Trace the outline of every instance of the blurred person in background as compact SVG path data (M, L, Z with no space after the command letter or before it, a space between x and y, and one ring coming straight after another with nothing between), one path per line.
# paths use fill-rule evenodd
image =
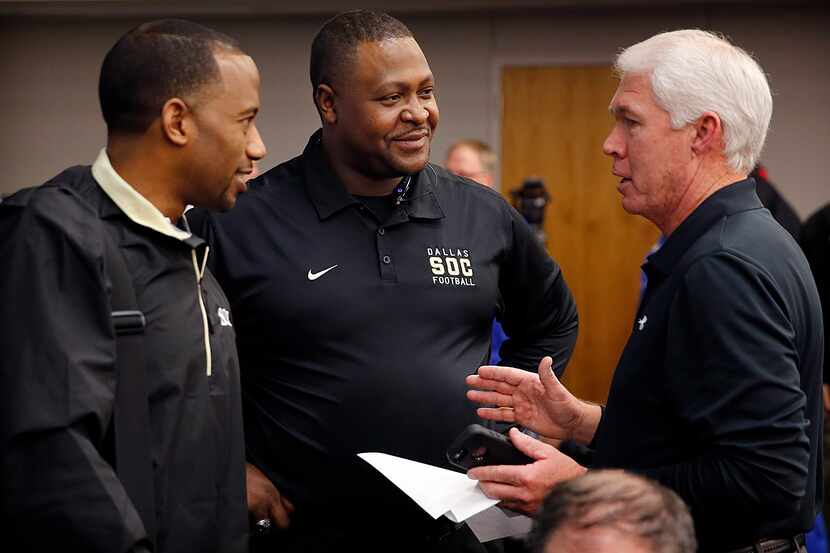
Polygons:
M786 230L792 235L795 240L799 240L802 222L800 218L792 206L779 192L774 184L770 181L768 172L765 166L760 163L758 163L749 176L755 180L756 184L756 192L761 202L770 212L775 220Z
M469 179L491 188L496 188L495 179L497 156L487 143L475 139L463 139L456 142L448 149L444 168L455 174Z
M823 370L823 398L825 419L824 448L825 490L830 489L830 438L830 425L826 419L830 411L830 358L827 354L827 329L830 324L830 204L827 204L810 216L802 227L801 236L801 245L808 260L816 282L821 302L825 332L825 354ZM830 514L827 508L824 509L825 530L830 527Z

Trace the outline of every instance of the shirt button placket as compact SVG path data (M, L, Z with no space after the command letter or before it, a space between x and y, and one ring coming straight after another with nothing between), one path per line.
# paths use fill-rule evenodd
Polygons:
M391 252L388 247L385 228L381 227L377 231L376 239L377 243L377 250L379 255L381 279L387 281L396 281L396 275L392 261Z

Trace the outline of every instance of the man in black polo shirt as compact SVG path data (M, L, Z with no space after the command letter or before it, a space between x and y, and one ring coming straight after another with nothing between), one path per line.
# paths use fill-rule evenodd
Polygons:
M744 51L704 31L679 31L657 35L622 52L616 64L622 78L610 107L617 121L603 148L613 159L624 210L651 219L668 238L663 247L645 262L649 283L615 373L605 409L578 401L545 369L537 376L510 369L484 367L470 379L470 399L503 407L478 411L485 417L519 422L547 436L575 439L594 448L593 466L625 468L648 476L675 490L691 507L701 551L795 551L812 525L821 499L821 375L824 337L818 296L807 262L792 237L773 220L756 195L754 180L746 178L763 145L772 110L771 94L763 71ZM514 443L540 460L524 467L486 467L469 472L491 496L504 499L508 506L531 512L554 482L586 470L550 446L513 432Z
M499 317L511 338L501 349L502 358L513 365L533 370L544 355L555 355L560 373L576 341L577 317L574 302L560 271L523 220L497 193L428 163L430 143L438 121L433 74L410 30L389 15L360 11L338 15L323 27L312 44L311 77L322 129L313 134L302 154L253 180L232 214L193 213L190 223L210 242L214 269L231 302L240 350L249 468L249 507L255 520L270 520L287 529L272 532L262 550L306 551L338 549L344 551L481 548L467 531L434 521L375 470L355 456L358 452L379 451L446 467L445 449L465 426L478 420L473 405L463 399L464 377L488 359L492 317Z

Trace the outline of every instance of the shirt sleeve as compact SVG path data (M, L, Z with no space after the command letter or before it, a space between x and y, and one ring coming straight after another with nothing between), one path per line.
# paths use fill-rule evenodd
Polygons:
M113 406L115 347L111 326L108 293L102 270L101 246L93 248L97 220L91 211L82 210L66 191L52 189L37 194L27 208L5 205L0 212L0 257L5 261L0 276L0 349L3 353L0 394L0 446L2 450L2 517L6 542L26 545L25 551L67 551L114 552L144 550L145 531L141 521L114 472L101 453Z
M770 275L738 256L725 252L698 260L689 270L672 304L668 326L667 381L671 383L667 392L685 429L677 429L693 441L688 446L699 455L687 462L644 470L645 474L674 489L689 505L695 517L704 514L708 520L733 520L735 513L741 513L740 519L759 523L764 520L785 520L797 512L807 484L810 444L807 434L806 397L801 387L794 330L778 287Z
M576 305L559 266L548 254L535 234L517 211L510 207L508 220L510 244L501 269L499 284L502 307L499 319L508 338L501 347L501 364L534 371L542 357L549 355L554 359L554 373L561 376L572 353L577 338L578 322Z

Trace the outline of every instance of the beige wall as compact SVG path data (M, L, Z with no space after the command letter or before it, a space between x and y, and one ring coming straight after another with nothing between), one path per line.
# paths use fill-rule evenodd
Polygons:
M830 145L830 73L828 67L830 16L814 8L764 7L743 15L747 8L689 6L677 9L611 8L538 10L528 14L480 11L473 14L404 13L401 18L411 26L427 55L438 80L441 123L433 148L433 160L440 162L449 143L456 137L473 136L498 144L499 128L498 69L505 64L610 63L618 48L664 30L686 27L701 27L722 31L756 56L769 75L775 98L775 112L764 158L774 182L803 217L830 200L830 186L823 163ZM0 182L0 193L39 183L69 165L91 162L105 139L105 129L97 109L97 75L102 56L120 34L148 15L139 19L104 17L7 16L0 20L0 121L0 156L5 170ZM270 153L264 163L267 168L298 153L319 122L313 109L307 75L308 45L325 16L279 15L200 17L190 16L238 37L258 62L263 80L263 110L259 124Z

